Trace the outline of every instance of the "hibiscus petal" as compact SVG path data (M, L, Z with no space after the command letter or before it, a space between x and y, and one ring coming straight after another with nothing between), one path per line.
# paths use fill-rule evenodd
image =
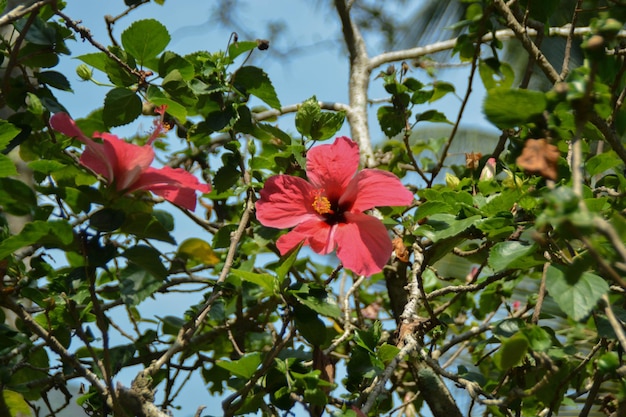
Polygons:
M357 174L349 183L344 193L339 200L339 205L352 212L362 212L374 207L391 206L401 206L410 205L413 200L413 195L400 181L394 174L388 172L375 169L364 169Z
M347 223L339 224L335 233L334 239L337 244L337 255L344 267L360 275L370 276L381 271L391 255L392 249L392 242L385 227L377 218L361 213L345 213Z
M256 216L260 223L268 227L281 228L287 228L292 227L307 220L318 219L318 215L312 208L314 190L313 186L302 178L286 175L276 175L267 179L263 188L260 192L260 198L256 203Z
M337 200L340 196L358 169L359 159L359 152L358 145L348 137L338 137L333 144L316 146L310 149L307 154L307 174L309 181L317 187L324 189L330 200Z
M141 189L150 191L177 205L191 210L195 209L197 197L195 191L199 191L203 193L208 193L211 189L209 185L202 183L192 174L179 168L164 167L160 169L152 168L148 168L142 173L129 191L135 191Z
M141 146L129 143L110 133L98 133L93 135L103 139L106 153L108 159L114 156L115 162L113 165L115 182L118 190L128 190L133 184L151 164L155 156L154 151L151 146L147 145Z
M114 152L107 150L104 144L98 143L87 137L80 129L67 113L61 112L53 115L50 119L50 123L51 127L68 136L75 137L86 145L86 147L80 159L81 164L88 168L95 173L105 178L110 182L114 180L117 161Z
M332 227L325 222L317 219L313 219L300 224L287 234L281 236L277 241L277 246L282 256L303 241L305 245L310 245L313 250L317 253L323 254L327 254L333 251L335 246L333 239L333 235L334 227Z
M72 137L76 137L81 141L85 143L91 142L91 139L84 135L84 133L78 127L75 122L66 112L60 112L53 115L50 119L50 126L54 129L62 133L67 136Z

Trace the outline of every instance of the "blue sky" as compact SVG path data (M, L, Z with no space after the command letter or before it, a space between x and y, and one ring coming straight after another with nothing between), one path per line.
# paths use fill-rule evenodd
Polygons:
M239 23L255 38L268 38L267 23L283 20L287 25L287 30L282 39L270 39L271 47L267 52L255 51L254 63L268 73L283 105L298 103L314 95L320 100L348 103L348 59L342 42L339 19L331 8L320 1L292 0L250 0L241 3ZM152 3L139 7L117 22L113 33L117 38L133 21L144 18L155 18L167 27L172 39L168 49L183 54L199 50L215 51L226 48L231 30L218 24L212 19L210 3L196 0L166 0L163 6ZM58 97L74 118L83 117L101 105L108 88L81 81L74 71L81 61L65 57L57 69L65 74L72 84L75 93L57 93ZM69 0L65 13L75 20L81 20L83 25L90 29L95 39L106 46L110 44L104 19L105 15L116 16L126 9L122 0ZM200 405L207 405L203 415L221 415L221 400L210 397L199 375L195 375L185 388L185 395L177 402L183 408L174 412L176 416L192 416ZM198 301L182 295L169 295L164 299L148 300L141 305L141 310L148 315L152 312L159 315L182 315L189 305ZM181 216L176 216L177 230L174 234L179 243L192 234L210 241L211 237ZM466 83L468 67L459 70L441 74L442 78L457 84L458 92L462 96ZM147 131L151 126L149 120L118 128L114 132L121 136ZM468 107L468 120L483 126L479 97L472 100ZM455 117L460 100L451 97L436 107L445 112L452 121ZM94 52L94 48L86 42L79 40L68 44L73 56ZM379 78L371 83L370 98L381 98L386 96L382 88L382 82ZM377 142L384 140L375 120L375 108L370 117L373 140ZM138 369L120 373L119 381L128 387ZM285 117L279 121L280 128L294 133L293 117ZM298 52L283 60L277 52L286 52L295 47ZM428 83L425 73L415 71L411 75ZM164 203L159 208L175 213L177 209ZM95 78L102 82L107 82L106 76L96 71ZM340 133L350 135L346 124ZM162 305L165 299L168 304L166 308ZM240 33L240 40L247 40Z

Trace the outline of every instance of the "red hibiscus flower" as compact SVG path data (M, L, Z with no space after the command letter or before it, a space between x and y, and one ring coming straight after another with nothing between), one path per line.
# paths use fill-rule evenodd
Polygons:
M118 191L125 194L140 190L148 190L175 204L193 211L196 205L196 190L206 194L211 190L209 185L200 183L196 177L183 169L167 167L157 169L150 166L155 156L151 144L162 130L161 122L155 124L155 130L149 140L147 145L141 146L129 143L110 133L94 133L93 138L102 139L102 143L94 141L82 132L67 113L55 113L50 120L50 125L56 130L68 136L75 137L86 145L85 149L80 158L81 164L104 178Z
M309 181L289 175L277 175L269 178L260 192L260 198L256 204L257 219L265 226L277 228L295 228L278 239L277 244L280 253L284 254L302 242L321 254L328 254L337 248L337 255L345 267L360 275L371 275L381 271L392 253L392 242L385 227L380 220L363 212L378 206L398 206L409 205L413 199L412 193L406 189L394 174L375 169L365 169L358 172L359 152L357 144L347 137L338 137L333 144L314 147L308 152L306 170Z

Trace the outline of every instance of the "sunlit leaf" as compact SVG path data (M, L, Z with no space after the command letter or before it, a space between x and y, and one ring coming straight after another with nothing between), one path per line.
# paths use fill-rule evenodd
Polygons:
M199 238L188 238L180 244L177 252L177 256L186 259L190 259L200 264L209 265L214 265L218 263L220 259L214 252L209 243Z
M169 43L171 39L166 27L161 23L154 19L146 19L133 22L127 29L122 32L121 39L122 44L126 51L132 55L142 66L149 59L155 57L164 50Z

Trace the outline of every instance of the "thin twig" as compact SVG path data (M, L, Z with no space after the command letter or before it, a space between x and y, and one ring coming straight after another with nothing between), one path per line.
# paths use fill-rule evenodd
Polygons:
M4 26L8 25L33 12L38 10L46 5L56 3L57 0L42 0L34 3L29 6L19 5L5 14L0 17L0 28Z
M531 321L534 325L538 323L543 303L546 293L546 289L547 271L551 263L547 262L544 264L540 286L539 288L537 301L535 305Z
M338 346L350 337L354 326L351 321L351 312L349 300L351 295L352 295L365 279L365 276L360 276L353 284L346 293L343 302L344 323L343 324L344 332L337 338L332 342L330 346L323 351L324 355L328 355Z

